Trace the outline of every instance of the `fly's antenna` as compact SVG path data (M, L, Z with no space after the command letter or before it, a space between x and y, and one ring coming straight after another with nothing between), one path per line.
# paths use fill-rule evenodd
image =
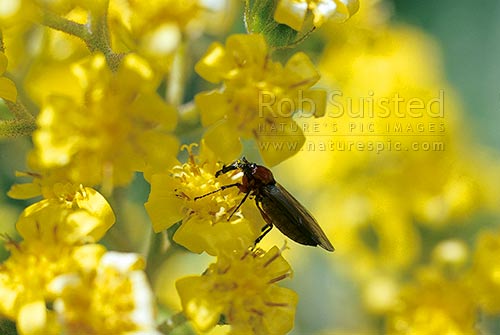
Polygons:
M223 165L222 169L221 169L215 173L215 176L216 178L222 174L224 174L230 171L232 171L240 168L240 163L238 160L228 165Z

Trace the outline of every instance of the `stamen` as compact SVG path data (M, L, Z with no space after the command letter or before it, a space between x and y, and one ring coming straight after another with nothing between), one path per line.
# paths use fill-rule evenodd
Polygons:
M250 311L262 317L263 315L264 317L264 312L261 311L254 308L251 308Z
M281 250L275 254L265 263L264 263L263 267L265 268L266 267L279 257L281 254Z
M264 302L265 305L271 307L286 307L291 306L287 303L283 303L271 302Z
M291 276L291 273L289 272L274 278L268 281L268 284L272 284L280 281L286 278Z

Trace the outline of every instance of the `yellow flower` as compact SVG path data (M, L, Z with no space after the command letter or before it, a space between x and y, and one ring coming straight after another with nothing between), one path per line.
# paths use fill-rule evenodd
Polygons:
M29 158L30 166L38 171L62 169L69 181L90 185L103 184L104 189L108 191L118 185L125 185L131 180L134 171L150 172L161 169L175 159L177 141L169 132L176 126L176 115L173 109L164 103L156 93L156 85L153 81L153 74L147 63L135 55L131 54L124 58L118 70L114 73L109 70L103 55L97 53L73 69L80 80L81 91L79 99L61 96L53 96L47 100L37 120L39 129L33 135L35 150Z
M52 0L48 1L28 0L11 0L7 1L2 1L2 5L0 7L0 26L9 29L14 27L18 27L22 25L33 25L34 22L39 22L43 20L44 10L62 16L71 15L71 11L76 10L89 11L93 14L103 15L107 8L108 0L94 0L90 1L82 0Z
M476 310L469 291L464 283L458 279L448 279L435 269L428 268L420 271L416 282L403 289L401 295L400 308L389 317L388 324L388 334L475 334Z
M103 11L107 2L106 0L94 0L90 1L76 0L53 0L51 1L32 1L35 5L42 9L51 11L62 15L66 14L70 11L77 7L94 10L99 9Z
M478 239L476 249L474 256L471 274L471 285L473 288L479 304L487 313L496 314L500 313L500 234L497 232L484 232Z
M279 1L274 14L275 21L285 24L298 31L301 31L308 12L312 12L313 18L313 23L315 27L319 27L328 20L331 19L338 22L345 21L357 12L359 5L358 0L279 0Z
M115 222L115 216L110 206L101 194L90 188L68 184L55 184L57 197L42 200L26 208L21 214L16 226L19 233L25 240L39 240L48 243L64 243L70 245L98 241Z
M320 182L326 178L338 178L343 175L349 176L351 170L366 171L366 176L379 185L402 199L401 195L405 194L405 203L400 205L424 224L442 225L469 214L479 206L489 201L490 181L476 173L479 164L485 176L488 169L480 155L473 154L482 150L473 147L459 129L461 110L453 91L445 82L438 62L439 56L434 41L417 29L405 26L385 26L371 29L330 30L330 34L342 34L343 45L334 42L328 45L320 63L320 69L326 84L333 89L327 114L336 126L335 135L329 138L335 150L322 153L313 150L303 161L310 165L310 159L316 159L324 164L327 176L318 174ZM376 176L369 173L381 164L388 168L378 169ZM464 160L464 152L468 152L468 156ZM298 163L290 162L295 168ZM410 188L414 191L410 193L406 192ZM451 167L449 161L455 162Z
M49 290L48 285L56 277L64 273L76 271L79 267L79 263L85 262L89 255L100 253L103 247L95 244L76 247L72 245L60 243L55 238L51 243L47 243L47 239L42 239L35 240L26 240L19 244L9 241L6 245L12 255L0 266L0 314L17 322L17 328L21 334L60 334L54 313L46 308L46 302L52 302L54 297ZM54 228L51 232L58 232Z
M69 273L59 276L51 282L50 289L57 298L54 303L54 309L64 333L73 334L83 333L88 334L160 334L155 328L154 298L143 270L145 263L138 255L113 252L108 252L102 255L98 254L86 264L86 268L82 268L80 272Z
M43 174L35 172L22 172L16 171L16 177L24 177L31 178L32 182L21 183L12 185L7 194L10 197L14 199L30 199L42 195L46 199L60 199L72 196L67 193L79 192L77 191L84 186L70 184L65 177L64 173L58 173L62 171L50 171Z
M34 58L29 51L29 44L26 43L26 37L19 33L6 35L6 45L10 46L7 50L15 58L18 65L17 72L21 71L23 64L27 63L31 64L29 73L24 77L23 86L29 96L38 106L42 106L50 95L60 95L78 99L82 91L78 76L74 70L74 62L85 59L90 54L87 46L83 40L70 35L61 31L53 29L47 29L38 24L39 33L43 33L45 38L38 40L34 47L44 50L43 57L38 57ZM84 25L87 24L88 17L95 17L81 7L78 7L65 15L65 19ZM87 4L94 3L98 3L95 1L88 1ZM30 27L30 31L36 27Z
M284 334L290 331L293 326L297 297L296 293L289 289L280 287L275 284L279 281L292 275L291 269L278 248L274 247L266 253L261 248L251 252L247 250L244 254L234 253L225 257L219 257L217 263L211 264L202 276L196 276L183 278L177 281L176 286L180 296L183 310L186 315L200 331L205 331L211 329L221 320L225 323L231 325L231 334Z
M414 28L404 26L361 29L352 26L341 35L344 44L333 41L327 46L319 67L325 84L332 89L326 113L327 127L308 139L302 152L283 163L278 169L282 179L298 184L298 189L316 187L318 196L317 205L318 221L325 223L324 229L336 236L339 256L345 255L353 265L351 269L364 280L370 280L374 273L404 271L413 265L421 255L422 243L420 225L427 225L426 229L455 225L475 211L496 199L492 189L490 169L482 156L476 154L481 150L470 147L457 127L460 112L451 89L442 90L444 97L440 101L440 89L447 86L435 61L437 57L434 42ZM398 116L394 103L387 107L385 116L377 102L381 98L392 99L397 92L404 100L415 99L428 105L434 99L438 99L432 106L434 114L441 108L446 111L442 117L429 115L427 110L421 111L423 115L411 116L401 103ZM309 130L315 125L324 126L313 120L297 120ZM443 144L443 149L422 148L427 144ZM305 173L311 166L315 166L314 173ZM394 130L397 124L403 125L400 131ZM335 212L335 221L331 220L331 212Z
M21 334L59 334L59 329L55 322L55 317L52 311L47 310L46 303L54 300L47 287L50 281L62 274L75 271L87 262L89 256L101 252L102 247L94 244L84 245L89 242L94 242L100 239L115 221L115 217L111 208L102 195L90 188L66 183L54 183L51 188L35 184L38 177L30 187L14 188L11 194L21 197L33 196L33 189L43 190L47 198L31 205L22 212L16 225L19 234L25 239L19 244L8 240L7 247L12 255L0 266L0 295L5 298L0 303L0 313L16 321Z
M26 239L41 239L50 242L62 242L70 244L92 242L99 240L115 222L115 217L112 209L104 197L94 189L78 184L55 182L53 176L47 178L37 174L20 174L33 177L33 182L29 183L13 185L7 195L16 199L28 199L43 194L44 199L26 208L22 213L16 225L18 232Z
M413 265L420 255L421 244L419 232L413 223L410 215L402 203L401 196L396 196L387 191L383 186L379 185L375 188L367 190L365 185L376 185L370 178L360 175L354 180L342 180L336 181L337 192L325 192L316 199L316 211L318 221L324 223L324 228L326 232L336 237L336 248L340 257L344 257L352 265L351 269L356 277L368 283L377 275L384 274L393 274L407 269ZM332 220L332 213L335 213L335 220ZM398 236L397 240L393 236Z
M300 110L308 116L323 116L326 101L324 90L310 90L311 86L319 80L319 75L309 58L302 52L294 54L284 66L280 63L272 61L265 40L261 35L253 34L250 35L233 35L228 38L225 47L218 43L214 43L202 59L196 64L195 69L200 76L213 83L223 82L223 87L219 90L201 93L196 96L195 101L201 113L202 126L210 127L204 135L205 143L224 161L231 161L239 156L242 146L239 139L253 138L257 141L261 155L267 165L275 165L299 151L305 139L302 132L291 118ZM261 142L273 140L286 144L291 138L299 144L294 148L286 147L279 149L261 147ZM269 127L282 127L288 131L277 134L275 131L269 131Z
M124 53L131 49L150 60L154 67L167 71L171 65L173 52L181 45L183 35L186 31L190 22L194 21L200 14L202 8L197 0L179 1L172 0L162 1L156 0L145 3L141 1L129 0L125 1L110 1L110 23L113 28L111 31L115 34L118 46Z
M2 98L10 101L15 102L17 97L17 90L15 84L9 79L3 76L2 76L5 72L7 68L7 62L8 62L7 58L3 52L0 52L0 98Z
M116 43L114 43L120 51L125 52L132 50L147 58L155 68L161 71L169 71L174 53L186 38L198 36L201 32L220 24L220 21L207 21L208 17L218 11L222 15L227 14L222 8L227 7L224 0L217 3L197 0L187 0L183 1L173 0L155 0L146 2L134 0L121 1L117 0L110 1L109 15L112 35L114 34Z
M197 200L193 199L219 189L224 185L234 184L237 180L228 173L215 178L215 172L222 168L222 164L218 163L213 154L203 144L199 156L192 155L192 146L183 146L189 153L188 162L174 166L169 173L153 175L151 181L151 192L145 207L152 221L154 231L158 232L166 229L182 219L182 224L175 233L174 240L194 252L200 253L205 251L213 256L225 250L229 251L249 247L259 235L261 228L244 217L257 217L256 210L250 206L244 206L230 217L236 207L242 200L243 194L239 194L238 188L234 187Z
M0 7L0 27L2 27L2 30L11 28L15 26L28 24L32 20L39 18L39 14L37 10L36 5L33 0L13 0L11 1L3 1Z

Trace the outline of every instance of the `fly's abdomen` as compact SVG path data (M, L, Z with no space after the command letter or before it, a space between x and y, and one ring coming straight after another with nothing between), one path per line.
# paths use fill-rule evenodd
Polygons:
M271 222L267 222L272 224L278 228L282 233L299 244L315 246L319 244L310 236L310 233L302 228L303 224L301 221L298 225L294 220L296 219L290 217L288 212L280 206L277 206L273 200L268 197L264 197L259 199L261 208L269 218Z

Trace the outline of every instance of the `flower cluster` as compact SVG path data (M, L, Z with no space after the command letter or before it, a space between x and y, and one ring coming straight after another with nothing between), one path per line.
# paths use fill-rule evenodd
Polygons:
M459 96L445 78L437 42L417 28L390 20L392 7L387 0L185 0L51 0L0 0L0 139L10 139L1 145L0 189L8 191L9 201L0 194L0 233L5 248L0 248L0 332L8 334L135 334L212 333L247 334L325 333L452 334L495 333L500 320L499 229L500 178L498 153L477 144L467 133ZM337 248L333 256L318 248L283 243L283 232L297 242L323 237L312 214ZM292 277L296 277L288 287L281 281Z
M498 312L498 299L499 285L495 277L495 263L497 256L499 236L498 231L489 231L481 234L477 240L471 263L465 242L457 240L450 240L442 242L433 250L433 263L417 270L414 276L414 281L400 288L396 304L390 312L387 321L388 333L393 334L422 333L451 333L474 334L480 326L479 315L493 315Z
M499 294L500 296L499 265L500 263L498 262L500 245L500 234L497 232L484 232L478 239L473 261L471 273L471 284L474 291L474 295L477 299L481 308L485 310L489 314L498 314L500 311Z
M285 64L272 60L274 49L266 43L263 34L230 35L225 47L215 42L194 68L209 82L223 84L220 90L198 94L194 100L206 132L198 154L193 153L193 145L187 147L188 161L181 164L176 158L181 137L174 132L185 126L183 114L190 110L189 103L181 106L186 77L185 60L189 41L198 37L209 20L224 18L217 11L229 4L216 6L196 0L186 2L160 1L145 4L135 1L57 1L48 3L28 0L0 8L0 26L4 32L0 68L3 74L7 69L7 57L15 60L10 66L15 78L25 77L24 85L2 76L0 92L15 120L1 120L5 136L32 135L33 148L27 155L28 172L17 172L18 176L33 179L13 186L7 195L15 199L44 198L24 209L15 225L22 242L8 238L6 245L11 254L1 267L1 290L6 298L0 307L1 315L15 322L19 333L157 333L154 298L148 286L143 259L134 254L107 251L100 239L121 249L131 240L118 240L115 232L132 227L123 211L131 210L120 196L122 187L129 187L138 171L152 186L146 206L155 233L162 233L180 221L171 241L196 253L206 252L218 259L198 280L191 277L179 281L178 287L184 314L197 328L212 329L223 317L235 332L284 333L292 329L297 297L291 290L279 288L275 283L291 275L291 268L275 247L266 253L254 246L264 223L257 208L245 200L238 187L240 174L236 171L215 178L223 163L241 154L241 139L254 138L259 144L267 134L259 134L259 123L279 122L294 125L293 116L301 112L317 117L324 113L325 91L310 89L320 78L312 62L304 52L295 53ZM233 284L240 287L235 293L221 289L215 296L207 291L201 296L207 302L201 310L190 284L195 282L207 288ZM296 153L295 149L284 153L261 150L262 158L272 166ZM148 260L154 266L171 251L154 253L160 234L152 238ZM108 201L92 186L96 187L112 201L127 228L113 227L114 233L107 233L116 219ZM268 109L260 109L260 98L270 98ZM224 301L221 305L209 306L214 299ZM261 298L252 302L248 292ZM211 316L203 319L207 307ZM168 86L164 95L158 88ZM46 38L31 38L42 33ZM300 133L298 138L303 144L304 136Z
M284 334L292 329L297 299L296 293L289 289L277 286L276 283L287 277L292 276L290 266L281 255L281 251L275 247L267 252L257 249L218 258L217 262L209 266L202 276L195 276L183 278L176 282L176 286L181 298L182 305L187 317L193 320L194 325L201 331L209 330L222 320L226 324L231 325L231 334Z
M144 333L153 334L160 334L155 328L155 318L154 297L149 287L148 279L143 271L145 262L136 254L124 254L110 251L102 254L92 254L79 269L79 271L62 275L53 280L50 285L51 292L58 297L54 302L54 309L57 314L64 332L77 334L84 329L86 333L95 334L103 333L136 334Z
M224 174L216 177L216 173L224 166L216 161L214 153L203 142L197 156L193 152L197 145L183 146L188 154L187 162L173 166L167 173L154 174L151 179L151 194L145 206L152 221L154 230L158 232L167 229L177 222L181 222L173 237L174 241L196 253L206 252L217 257L217 262L209 266L202 276L194 276L183 278L177 281L176 285L185 315L198 330L205 331L211 329L222 320L231 327L231 333L237 334L262 333L283 334L289 331L293 325L297 296L293 291L277 286L277 282L291 276L291 268L281 255L281 251L275 247L265 253L262 249L251 248L261 231L257 221L263 226L264 222L258 216L255 206L240 206L244 198L236 186L242 173ZM222 188L229 185L227 189Z
M50 197L35 203L24 210L15 226L24 241L19 243L7 238L6 246L11 255L0 267L0 291L3 298L0 304L0 313L17 322L18 331L22 334L42 334L74 333L83 331L90 334L105 333L123 333L130 331L154 329L154 307L150 290L145 275L142 271L144 264L137 255L109 252L101 245L97 243L115 222L115 217L111 208L103 196L91 188L69 184L55 184ZM114 292L120 292L121 300L109 299ZM18 189L11 192L15 195L24 196ZM46 308L53 303L54 309Z
M297 127L291 117L299 111L310 115L323 116L326 100L325 91L310 89L319 79L319 74L310 60L305 54L300 52L293 55L284 66L271 60L270 51L262 35L252 34L250 35L233 35L227 39L225 47L217 42L211 45L207 52L195 67L197 73L205 79L213 83L224 82L222 89L198 94L195 100L200 111L202 124L209 128L204 136L205 143L224 161L232 161L241 154L242 146L240 139L252 138L257 141L263 160L270 165L274 165L297 153L297 148L290 150L262 150L261 142L269 140L275 140L285 142L292 136L299 142L299 149L305 140L302 131L282 138L261 130L269 124L284 124L286 129Z
M306 21L308 13L312 13L314 26L319 27L324 24L327 20L344 21L356 13L359 7L359 2L356 0L279 0L274 15L275 21L285 24L298 31L302 30L305 21Z
M437 59L436 42L414 27L391 24L380 19L388 14L373 4L343 26L327 25L324 36L338 36L327 43L318 68L322 75L322 83L336 93L327 106L326 115L335 119L335 127L321 133L322 139L308 138L303 151L280 166L279 171L284 178L299 184L298 188L309 188L311 193L318 192L316 205L319 221L329 223L324 228L336 238L337 256L343 259L351 274L350 278L358 283L364 309L368 314L384 317L387 332L393 334L424 333L473 333L490 327L481 317L497 319L498 315L495 302L495 234L481 234L476 246L472 246L472 237L491 224L476 218L478 212L486 211L498 216L498 178L493 170L498 169L498 158L484 158L483 152L489 152L463 135L462 110L456 95L445 80ZM407 105L410 99L418 100L423 107L418 115ZM423 149L421 144L439 143L443 149ZM401 100L399 104L383 103L384 98L389 100L397 95ZM467 248L476 249L471 268ZM311 129L316 122L301 119ZM312 166L316 167L314 174L303 174ZM322 148L317 142L327 143ZM367 331L363 328L354 331Z
M72 182L112 187L129 184L134 171L148 172L152 169L159 169L173 160L177 145L176 139L167 132L175 129L176 115L173 108L164 103L156 93L153 78L153 72L146 62L137 56L132 54L125 57L116 72L109 71L104 55L96 54L76 65L73 70L80 82L81 91L74 97L57 95L49 97L43 107L37 121L39 129L33 134L35 147L30 159L30 165L37 170L46 171L60 171ZM154 143L162 143L165 148L160 151L154 147Z
M224 4L197 0L180 1L172 0L158 0L146 2L130 1L110 1L110 23L117 45L125 50L132 48L139 54L149 60L155 71L168 73L173 65L175 53L182 49L183 36L197 36L201 30L207 28L209 21L211 27L216 28L213 19L223 19L224 15L220 7L224 8ZM215 16L217 9L220 14Z
M157 232L163 231L182 219L181 225L177 230L173 238L176 242L194 252L199 253L205 251L212 255L217 255L235 250L243 250L251 245L259 235L261 227L248 220L252 215L252 208L245 207L237 212L233 212L244 197L235 186L222 192L218 192L222 186L233 184L236 180L227 175L223 175L216 179L215 172L222 168L222 164L216 161L214 154L202 144L199 155L195 156L192 151L193 145L184 147L188 152L188 163L174 165L169 172L154 174L151 180L151 191L148 201L145 206L152 221L153 229ZM209 196L203 196L212 192Z
M388 334L470 334L474 333L476 310L472 298L463 282L458 280L451 280L445 277L434 269L422 269L418 275L417 282L410 285L402 289L401 296L401 305L397 311L389 320Z

